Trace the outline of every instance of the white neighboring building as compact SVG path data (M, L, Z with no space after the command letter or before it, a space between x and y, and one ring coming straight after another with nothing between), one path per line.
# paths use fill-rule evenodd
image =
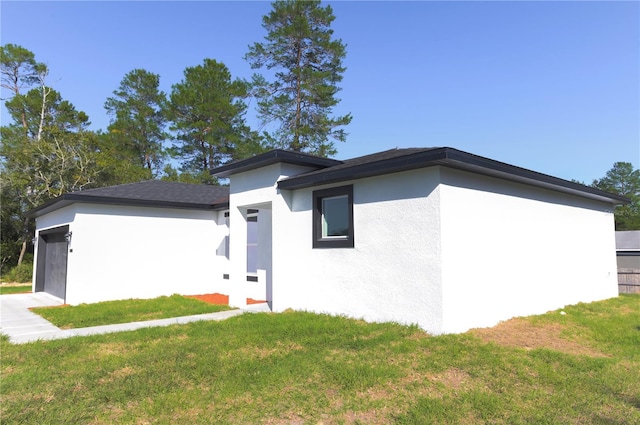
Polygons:
M640 293L640 230L633 230L631 231L616 231L616 248L618 275L619 293Z
M33 289L57 294L71 304L132 297L145 298L173 294L221 293L229 296L231 306L242 307L254 300L266 300L274 312L295 309L343 315L374 321L392 321L418 325L432 334L453 333L492 325L515 316L537 314L578 302L589 302L617 296L617 283L613 207L628 200L599 190L449 148L396 149L343 161L277 150L212 170L213 175L230 178L230 188L151 182L89 190L66 195L31 212L36 219L38 239ZM66 265L64 280L62 268L62 256Z
M223 270L228 262L224 250L224 241L227 230L222 209L227 209L228 188L157 181L136 183L88 190L66 194L30 212L30 216L36 218L36 238L33 287L34 291L45 291L62 299L69 304L74 304L133 298L150 298L177 293L184 294L199 294L212 292L216 275L211 270Z
M242 307L250 291L262 291L275 312L290 308L351 316L367 320L413 323L434 334L462 332L475 327L491 326L510 317L541 313L575 303L595 301L617 296L617 285L613 207L627 201L624 197L449 148L419 149L395 149L344 161L325 159L287 151L277 150L212 170L213 175L230 178L230 304ZM258 211L258 282L247 281L247 216Z
M615 237L616 239L616 248L618 265L618 269L631 269L640 270L640 230L634 230L630 231L616 231Z

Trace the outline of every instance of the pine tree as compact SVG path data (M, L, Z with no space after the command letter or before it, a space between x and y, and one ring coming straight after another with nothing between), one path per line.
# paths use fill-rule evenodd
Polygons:
M599 189L624 196L632 200L629 204L617 206L614 211L616 230L640 230L640 170L634 168L632 163L626 162L616 162L603 178L594 180L592 186Z
M335 18L330 6L321 7L319 1L288 1L277 1L272 4L273 8L269 15L263 17L263 26L268 33L264 43L255 43L245 56L254 69L263 68L275 71L275 79L269 83L262 75L255 75L253 79L254 93L258 100L258 112L263 124L278 122L280 127L272 134L266 136L274 146L325 156L335 155L336 151L334 143L330 139L345 142L347 134L341 127L349 124L352 118L350 114L337 117L330 116L340 100L335 97L340 89L338 85L346 68L341 65L347 50L340 39L332 39L333 31L330 27Z
M205 59L203 65L186 68L183 81L173 86L168 109L168 114L172 123L171 130L175 131L178 143L172 147L172 156L181 160L180 171L197 177L202 183L210 183L214 181L209 174L210 169L236 159L250 156L262 150L257 135L248 128L244 119L247 107L243 100L247 95L247 83L240 80L232 80L230 72L224 64L211 59Z
M114 118L108 128L108 133L113 142L119 146L122 152L126 152L134 162L150 170L153 175L158 175L163 167L163 163L166 153L163 145L168 136L165 132L166 120L164 110L166 103L166 96L159 88L160 76L142 69L135 69L125 75L118 89L113 92L114 96L107 99L105 103L105 110Z

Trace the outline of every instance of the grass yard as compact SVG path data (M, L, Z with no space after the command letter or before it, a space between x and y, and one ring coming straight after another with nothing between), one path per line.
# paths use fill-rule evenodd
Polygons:
M544 315L512 320L491 329L471 331L462 335L429 336L417 328L390 324L369 324L356 320L301 312L246 314L220 322L202 322L130 332L15 345L1 339L1 416L3 423L40 424L77 423L104 424L122 423L151 424L377 424L640 424L640 295L627 295L607 301L573 306Z
M14 294L21 293L28 293L32 292L32 284L2 284L0 287L0 295Z
M35 308L31 310L40 315L61 329L78 328L111 324L124 323L185 316L223 311L231 309L228 305L222 305L210 304L199 300L178 295L173 295L169 297L165 296L152 299L135 299L115 301L111 301L73 306L47 307Z

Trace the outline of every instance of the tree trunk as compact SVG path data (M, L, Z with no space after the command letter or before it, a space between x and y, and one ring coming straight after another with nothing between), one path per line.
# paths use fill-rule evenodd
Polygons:
M302 67L301 63L302 59L302 41L298 39L297 50L297 54L296 63L298 74L296 80L296 109L294 129L294 151L302 151L303 147L300 141L301 113L301 89Z
M26 239L24 239L21 246L21 249L17 264L17 265L21 265L24 258L25 252L26 254L27 243Z
M48 94L46 86L45 87L44 82L43 80L42 89L42 105L40 117L40 121L36 140L39 142L41 139L42 134L44 125L46 106L46 99Z
M25 217L23 224L23 240L22 242L20 254L18 260L17 265L21 265L25 255L27 247L27 241L29 233L28 234L28 229L29 219Z

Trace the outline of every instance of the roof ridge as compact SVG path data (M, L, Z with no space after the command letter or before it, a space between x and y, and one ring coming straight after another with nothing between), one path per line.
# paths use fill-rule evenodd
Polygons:
M213 185L204 183L199 183L179 182L163 180L149 179L147 180L143 180L136 182L123 183L115 185L97 187L93 188L86 189L82 189L68 193L88 192L103 189L110 188L108 189L120 188L126 186L146 184L153 183L158 184L166 184L183 185L206 186L217 187L217 185Z
M371 156L381 156L386 153L399 151L408 152L412 152L427 151L435 149L439 149L439 147L394 147L396 148L391 148L383 151L375 152L343 160L343 162L346 162L354 160Z

